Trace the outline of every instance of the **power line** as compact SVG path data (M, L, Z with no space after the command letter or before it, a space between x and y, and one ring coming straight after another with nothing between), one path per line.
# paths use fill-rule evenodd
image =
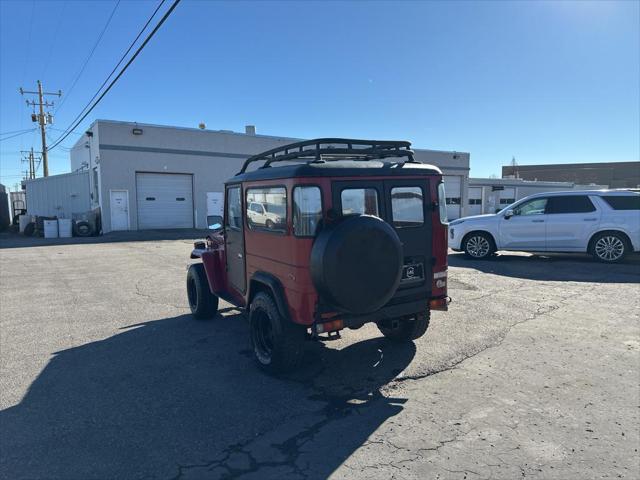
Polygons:
M149 18L136 37L131 43L128 48L122 56L118 62L85 106L79 113L72 121L71 124L73 124L90 106L94 99L95 99L117 69L129 53L155 16L158 11L161 7L164 4L165 0L161 0L157 7ZM63 133L67 132L64 129Z
M33 130L31 129L20 129L22 130L17 130L6 132L0 133L0 136L8 135L10 134L22 132L27 132Z
M66 90L66 96L60 103L56 109L54 113L57 113L71 93L85 69L89 61L92 57L94 53L109 25L119 5L121 0L117 0L117 1L113 9L95 43L88 56L85 60L80 70L76 76L70 88Z
M58 138L55 144L50 147L50 150L54 148L62 142L88 115L98 104L110 90L133 62L155 34L173 11L180 2L182 0L174 0L173 4L163 16L141 45L115 78L111 82L104 91L93 104L76 123L66 129L67 133Z
M43 71L40 77L44 79L47 72L51 60L54 47L56 43L62 21L68 2L67 0L63 5L59 12L56 28L55 28L53 37L49 43L49 50L46 63L45 63Z
M16 134L3 138L0 139L0 142L22 135L26 133L32 132L36 130L37 130L37 128L33 128Z

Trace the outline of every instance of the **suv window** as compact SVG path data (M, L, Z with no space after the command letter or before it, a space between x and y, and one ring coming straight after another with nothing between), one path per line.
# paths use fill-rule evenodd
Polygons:
M423 193L420 187L416 186L414 187L392 187L391 192L392 216L394 226L400 227L417 226L422 225L424 221Z
M624 196L601 196L613 210L640 210L640 195L626 195Z
M300 186L293 189L293 228L295 236L314 236L320 220L322 216L322 205L320 188L316 186Z
M514 210L514 215L520 215L524 216L529 215L539 215L545 213L545 208L547 204L547 198L537 198L532 200L525 202L517 206Z
M361 214L379 216L378 199L378 194L376 189L372 188L357 188L353 189L345 189L341 191L342 215Z
M232 228L237 229L241 229L242 221L242 217L241 213L242 211L241 204L240 187L230 187L227 192L227 214L226 225Z
M438 183L438 201L440 221L442 224L446 224L448 221L447 214L446 201L445 188L444 183Z
M570 196L556 196L550 197L546 207L546 212L544 213L551 214L583 213L596 211L596 209L587 195L572 195Z
M247 188L246 199L248 206L247 211L247 223L250 229L254 229L263 230L271 232L286 232L286 227L287 201L285 187L262 187L260 188Z

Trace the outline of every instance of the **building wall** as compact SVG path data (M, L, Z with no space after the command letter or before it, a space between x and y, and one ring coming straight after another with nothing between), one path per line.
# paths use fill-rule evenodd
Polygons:
M126 190L128 194L130 228L136 230L138 226L136 187L136 172L177 173L193 175L193 203L196 228L207 228L207 192L223 192L224 182L239 171L245 159L254 154L299 140L294 138L253 135L222 131L215 131L98 120L88 129L94 133L92 137L83 136L75 146L90 142L93 157L89 163L92 201L99 199L102 215L103 232L110 232L111 226L110 190ZM466 206L466 186L468 182L469 154L463 153L423 150L416 150L416 158L421 162L433 164L441 168L444 174L459 176L462 187L461 207ZM93 168L98 168L98 188L94 187ZM142 129L142 135L133 135L133 127Z
M612 162L608 163L586 163L564 164L504 166L502 168L502 178L515 177L526 180L531 180L561 182L571 182L579 184L592 184L604 185L610 188L635 188L640 186L640 162Z

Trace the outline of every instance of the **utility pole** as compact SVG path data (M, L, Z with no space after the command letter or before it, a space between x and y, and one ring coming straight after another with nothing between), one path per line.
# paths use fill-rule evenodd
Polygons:
M49 111L45 114L44 107L51 107L55 104L44 100L44 96L51 95L60 97L62 94L61 89L57 92L44 92L40 80L37 80L38 91L26 91L21 88L19 90L22 95L27 94L38 94L38 101L32 100L26 100L27 105L34 107L34 113L32 113L32 121L39 123L41 132L42 150L43 172L45 177L49 176L48 167L48 155L46 143L46 125L53 123L53 117ZM39 106L39 114L35 114L35 107Z
M24 151L20 152L27 157L22 159L23 162L28 162L29 168L29 172L28 179L36 179L36 172L37 168L35 163L36 159L41 162L42 157L36 157L32 146L30 151Z

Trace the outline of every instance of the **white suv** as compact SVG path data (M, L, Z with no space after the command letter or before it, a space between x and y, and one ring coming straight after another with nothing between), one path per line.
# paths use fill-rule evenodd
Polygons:
M518 201L495 214L466 217L453 221L449 225L449 247L457 251L464 251L470 257L478 259L486 258L498 250L511 250L537 252L588 252L601 261L611 263L622 260L627 253L640 250L640 193L634 191L616 190L600 190L596 191L575 191L535 194Z

